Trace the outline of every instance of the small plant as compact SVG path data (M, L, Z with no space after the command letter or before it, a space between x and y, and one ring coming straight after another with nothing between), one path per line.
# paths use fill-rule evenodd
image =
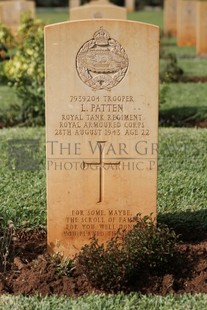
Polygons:
M14 36L13 36L11 32L7 27L0 23L0 81L1 85L2 83L6 84L8 81L5 74L3 62L4 62L10 58L12 54L12 49L14 48L15 42Z
M12 221L8 221L8 227L6 228L2 228L2 230L0 232L0 270L6 271L9 260L11 258L12 250L13 252L12 247L13 241L15 241L15 229L14 225Z
M161 70L160 78L161 82L178 82L182 81L184 73L183 69L178 66L177 58L175 54L171 53L165 55L166 60L166 64L162 71Z
M170 86L169 83L165 82L161 83L160 84L159 99L159 104L161 105L166 103L167 101L167 97L170 90Z
M98 239L95 237L92 238L90 244L83 246L76 258L78 267L87 277L89 282L95 287L99 289L103 289L108 292L113 291L118 291L131 284L142 276L143 270L149 274L152 273L159 273L164 271L168 268L168 264L177 253L177 249L176 245L178 241L176 234L167 227L162 225L156 225L152 218L153 217L146 216L142 218L140 214L138 214L135 219L135 224L132 230L128 232L124 231L118 231L113 239L107 242L106 246L98 243Z
M1 23L0 24L0 52L4 47L7 50L14 48L14 47L16 43L15 39L11 32L6 26ZM0 60L2 60L6 57L2 57L2 54L0 54L1 57Z
M16 88L16 91L22 102L20 109L21 121L27 125L40 125L44 124L44 113L45 109L44 100L44 47L43 24L38 20L34 20L28 17L24 17L18 33L18 42L16 49L15 56L5 63L4 70L10 85Z
M61 253L58 252L51 256L51 261L55 263L57 275L60 277L67 276L69 277L74 269L74 260L67 258L65 260L61 254Z

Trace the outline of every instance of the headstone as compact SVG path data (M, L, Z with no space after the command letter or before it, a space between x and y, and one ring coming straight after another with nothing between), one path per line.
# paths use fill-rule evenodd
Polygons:
M100 0L96 1L92 0L89 4L86 4L77 8L70 9L70 20L92 19L96 18L97 19L103 18L108 19L127 19L127 12L125 8L114 5L110 3L106 0Z
M199 1L197 4L197 32L196 49L196 53L199 55L207 55L207 2L205 1Z
M164 32L167 36L168 35L176 36L177 30L177 24L176 26L177 20L177 1L179 0L165 0L164 3Z
M49 26L45 28L46 82L47 182L48 228L48 249L51 254L58 251L71 258L95 234L101 242L105 242L114 235L115 231L119 228L131 229L133 225L132 218L139 213L143 215L156 214L157 162L158 106L159 27L137 22L101 19L67 22Z
M177 45L181 47L184 46L196 46L196 13L197 1L189 0L179 0L177 3Z
M3 23L14 31L16 31L20 23L20 18L23 13L27 13L31 15L31 17L35 17L35 2L33 1L25 1L21 0L23 1L0 1L0 5L2 9L2 23Z
M2 8L0 3L0 23L2 23Z
M135 0L125 0L125 6L127 10L127 12L134 12L135 10Z
M80 6L80 0L69 0L69 8L75 8Z

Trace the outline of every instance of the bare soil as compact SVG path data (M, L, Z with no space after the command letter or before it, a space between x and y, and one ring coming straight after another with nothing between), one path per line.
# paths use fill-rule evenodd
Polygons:
M1 266L0 275L0 294L15 294L32 295L38 293L44 295L56 294L57 295L77 296L94 292L98 293L101 292L91 286L85 275L79 273L76 267L68 275L61 273L57 262L48 255L46 251L46 231L42 229L26 230L18 231L15 236L15 241L10 243L10 250L11 254L6 260L6 266ZM185 259L179 262L179 266L172 264L170 273L163 272L161 276L145 274L146 271L128 287L122 288L127 294L131 291L145 293L159 294L164 296L168 293L182 294L186 292L197 293L207 293L207 239L205 234L205 239L201 241L192 238L193 241L189 240L184 242L179 246L179 250L187 259L187 264Z

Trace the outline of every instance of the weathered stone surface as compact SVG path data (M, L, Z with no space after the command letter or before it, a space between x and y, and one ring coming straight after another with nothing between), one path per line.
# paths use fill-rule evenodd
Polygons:
M181 0L177 2L177 45L181 47L184 46L196 46L196 18L197 14L196 13L197 1L191 0Z
M165 0L164 3L164 32L167 36L168 35L176 36L177 30L177 1L179 0Z
M145 215L152 213L156 216L157 170L158 101L158 75L159 43L159 27L137 22L110 20L84 20L86 21L69 22L47 26L45 32L46 60L46 109L47 153L47 192L48 214L48 248L50 252L60 251L66 256L73 256L95 233L101 241L106 242L120 226L129 230L133 224L130 219L138 213Z
M32 17L35 17L35 2L33 1L16 1L12 0L14 1L0 1L1 11L1 22L14 31L16 31L19 25L20 21L21 15L25 13L29 13Z
M196 49L196 53L199 55L207 55L207 2L203 1L199 1L197 4L197 32Z
M102 19L100 18L107 19L127 19L127 11L125 8L115 5L112 4L105 0L101 0L97 1L92 1L88 4L74 8L70 9L70 20L94 19Z
M75 8L80 6L80 0L69 0L69 8Z
M125 6L128 12L131 12L135 11L135 0L125 0Z

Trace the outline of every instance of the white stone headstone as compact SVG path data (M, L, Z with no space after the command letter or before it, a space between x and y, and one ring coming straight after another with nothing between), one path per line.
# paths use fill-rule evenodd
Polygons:
M177 1L179 0L165 0L164 3L164 12L163 10L164 16L164 32L167 36L168 35L176 36L177 30Z
M85 5L70 9L70 20L74 20L93 19L127 19L127 12L126 8L125 8L112 4L105 0L99 0L97 1L91 1L90 3L86 4Z
M191 0L179 0L177 3L177 45L181 47L184 46L196 46L196 26L197 22L196 19L197 15L196 13L197 5L197 1Z
M207 55L207 2L205 1L199 1L197 4L197 29L196 36L197 34L196 47L196 51L197 55Z
M35 17L35 2L33 1L18 1L12 0L14 1L0 1L1 11L2 11L1 16L1 20L3 24L10 28L14 31L16 31L20 23L21 15L24 14L28 13L31 17Z
M115 231L119 228L131 229L133 225L132 218L138 213L156 215L157 179L158 102L159 34L159 27L138 22L111 20L83 20L85 21L68 22L47 26L45 30L46 85L47 179L48 230L48 250L52 253L58 251L71 258L95 234L101 242L105 242L114 235Z

